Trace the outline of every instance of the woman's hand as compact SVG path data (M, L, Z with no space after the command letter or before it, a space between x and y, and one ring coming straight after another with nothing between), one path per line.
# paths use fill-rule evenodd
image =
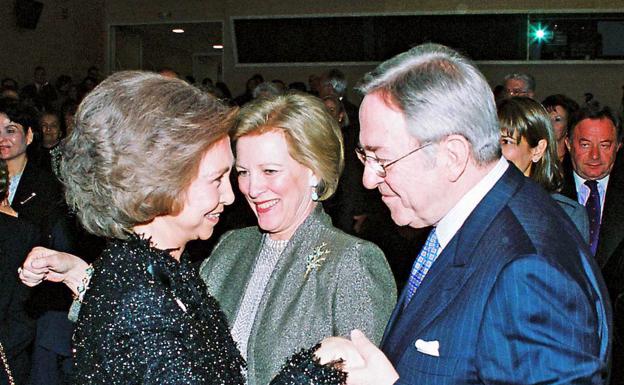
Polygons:
M24 284L31 287L38 285L44 280L55 282L63 282L77 295L77 288L81 283L86 275L87 263L78 257L71 254L61 252L41 247L36 247L31 250L23 264L19 272L19 277Z
M341 337L328 337L323 340L319 349L315 352L315 356L320 359L320 363L324 365L326 364L342 360L342 364L340 364L338 368L346 371L353 368L361 367L364 365L364 361L351 341Z
M359 330L353 330L351 333L351 342L362 359L362 364L356 367L346 367L347 377L347 385L390 385L395 383L400 378L395 369L383 352L378 348Z

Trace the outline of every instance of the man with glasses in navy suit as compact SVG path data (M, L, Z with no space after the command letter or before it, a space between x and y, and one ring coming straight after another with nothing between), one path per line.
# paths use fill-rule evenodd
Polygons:
M392 58L367 75L360 88L365 95L360 111L361 128L358 155L365 166L363 182L367 188L377 188L397 224L418 228L433 226L424 248L416 256L408 283L403 291L387 327L380 351L358 331L352 332L351 341L325 345L318 354L323 358L345 357L349 384L558 384L566 383L601 384L607 381L610 349L611 312L606 288L590 250L565 214L548 194L501 157L496 109L489 85L473 64L453 50L440 45L426 44ZM363 360L350 360L355 349Z

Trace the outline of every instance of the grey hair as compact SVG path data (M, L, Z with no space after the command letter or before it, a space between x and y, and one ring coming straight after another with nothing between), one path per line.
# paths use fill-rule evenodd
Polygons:
M326 77L325 84L329 84L339 96L343 96L347 89L347 85L348 85L347 81L343 72L337 69L332 69L327 73Z
M258 85L253 91L252 95L255 100L259 97L269 97L281 95L282 93L274 83L270 82L263 82Z
M83 99L76 114L74 129L64 145L60 172L65 186L67 202L74 209L86 230L97 235L110 238L126 239L137 224L147 223L160 215L176 215L183 207L186 190L196 176L202 156L218 141L227 137L232 124L235 111L227 108L211 96L177 78L169 78L152 73L135 71L122 71L109 76Z
M522 73L518 72L519 73L513 73L509 74L504 77L504 81L506 82L509 80L518 80L523 81L527 88L526 92L534 92L536 88L536 83L535 78L531 75L526 73Z
M472 156L480 166L501 158L500 133L493 93L484 77L468 59L448 47L436 44L429 43L417 46L388 60L366 75L357 88L364 94L380 92L389 105L397 108L405 114L410 134L421 143L430 142L436 143L448 136L454 134L461 135L469 141L472 147Z

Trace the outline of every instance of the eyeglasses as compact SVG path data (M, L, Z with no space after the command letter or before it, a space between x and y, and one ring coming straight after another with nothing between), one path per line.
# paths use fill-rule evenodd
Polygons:
M375 174L381 178L385 178L387 175L387 168L403 159L432 144L432 142L426 142L426 143L402 156L398 158L391 161L385 162L373 156L367 155L362 147L357 147L355 151L358 158L365 166L368 165L375 173Z
M528 91L527 89L515 88L513 89L506 89L505 91L507 95L512 96L526 96L528 95Z

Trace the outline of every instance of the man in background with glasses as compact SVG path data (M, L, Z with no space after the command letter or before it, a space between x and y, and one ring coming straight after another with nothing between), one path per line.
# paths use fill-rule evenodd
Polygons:
M504 89L506 97L521 96L532 98L534 98L535 94L536 83L534 78L532 75L525 73L513 73L505 76L504 81Z
M342 340L342 348L320 349L322 359L345 357L349 384L488 384L605 383L608 373L611 313L603 280L587 246L570 221L549 195L501 157L496 109L492 93L485 79L472 63L451 49L436 44L425 44L392 58L365 76L361 89L365 95L360 111L361 129L358 156L365 166L363 181L365 187L379 190L396 224L418 228L433 226L423 250L414 252L414 262L409 280L389 321L380 351L357 330L352 333L350 342ZM350 359L354 349L364 360Z

